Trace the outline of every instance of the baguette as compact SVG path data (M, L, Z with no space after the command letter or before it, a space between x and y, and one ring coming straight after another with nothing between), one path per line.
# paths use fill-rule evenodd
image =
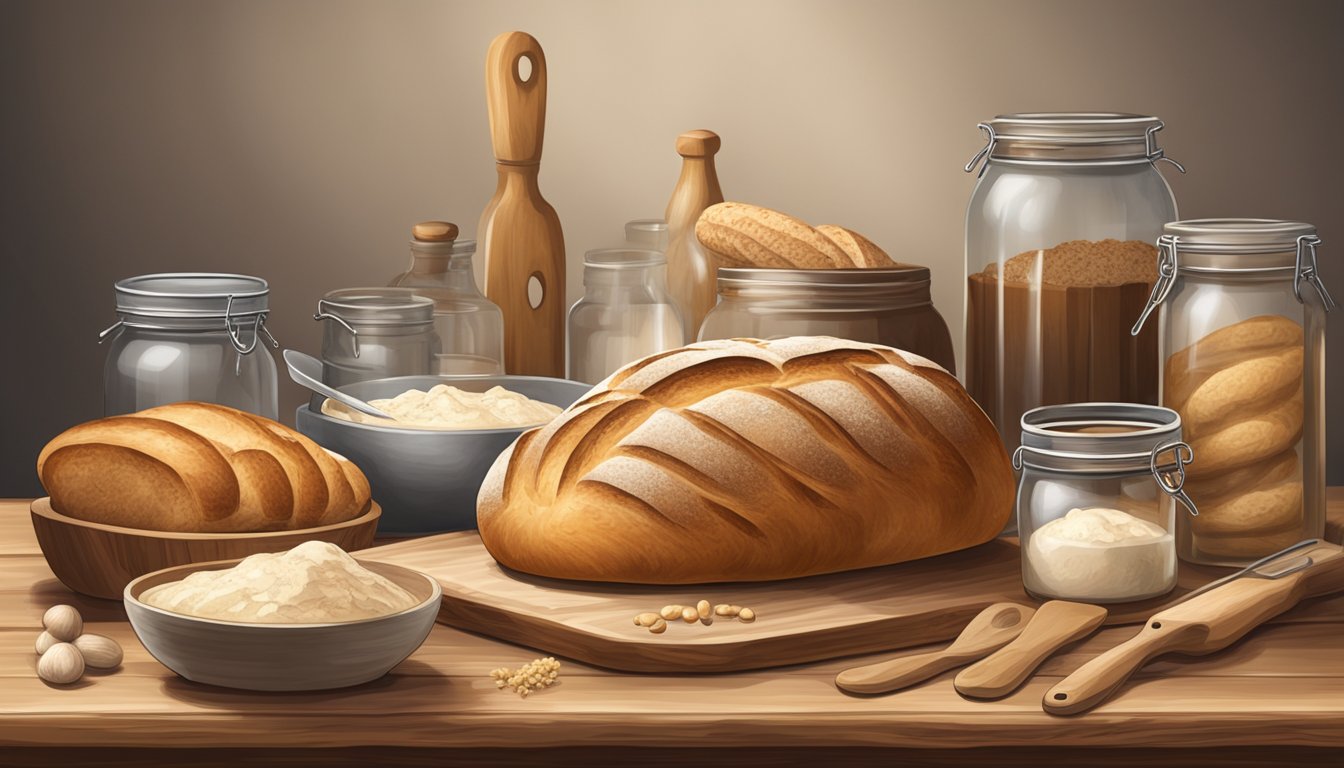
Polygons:
M851 267L856 265L837 244L803 221L778 211L743 203L725 202L711 206L702 212L695 228L695 233L702 245L717 254L722 264L737 267L759 267L813 269Z
M494 462L478 496L478 524L484 545L500 563L516 570L554 578L658 584L774 580L888 564L940 554L984 543L999 533L1013 509L1015 484L1008 457L992 424L949 373L923 357L881 346L821 337L709 341L645 358L617 371L549 425L526 432Z
M862 268L879 268L900 266L875 244L857 232L834 225L825 224L817 227L817 231L840 247L854 266Z
M38 474L56 512L85 521L130 528L179 532L228 533L299 529L345 521L362 514L370 503L368 481L353 463L333 456L307 438L272 421L219 405L189 402L151 408L131 415L106 418L71 427L48 443L37 459Z

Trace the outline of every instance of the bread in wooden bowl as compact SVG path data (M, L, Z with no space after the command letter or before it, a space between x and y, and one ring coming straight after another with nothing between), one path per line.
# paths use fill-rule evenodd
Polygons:
M72 427L48 442L37 459L38 474L55 510L67 517L124 528L201 533L234 533L300 529L342 522L362 515L371 503L368 481L355 464L328 452L308 438L273 421L224 406L197 402L183 402L92 421Z
M886 347L823 337L799 337L768 341L742 339L704 342L650 356L621 368L548 425L526 432L496 460L478 496L478 525L484 545L502 565L527 573L554 578L651 584L776 580L896 563L976 546L997 536L1014 508L1015 483L1009 459L993 425L950 373L922 357Z

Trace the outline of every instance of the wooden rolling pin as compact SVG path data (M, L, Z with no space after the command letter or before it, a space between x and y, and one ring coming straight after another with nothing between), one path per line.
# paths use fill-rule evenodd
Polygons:
M1225 648L1271 618L1295 606L1300 600L1344 591L1344 551L1337 545L1316 541L1300 545L1249 567L1243 574L1152 616L1136 636L1086 663L1044 694L1043 708L1051 714L1068 715L1084 712L1104 702L1147 662L1166 653L1209 654Z
M547 69L544 54L537 40L524 32L507 32L493 39L486 57L486 92L498 178L497 190L482 214L477 235L485 261L485 294L502 309L504 320L504 363L507 374L564 377L565 285L565 256L563 236L558 214L539 192L538 177L543 141L547 87ZM529 296L529 284L534 278L540 286L540 301L534 305ZM526 79L521 76L518 64L526 58L532 68Z

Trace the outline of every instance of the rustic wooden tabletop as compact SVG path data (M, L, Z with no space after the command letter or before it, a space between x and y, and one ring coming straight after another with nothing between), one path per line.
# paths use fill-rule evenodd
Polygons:
M1225 651L1202 658L1170 657L1151 664L1118 696L1086 716L1059 719L1041 712L1041 694L1082 662L1134 634L1134 627L1108 628L1051 659L1023 689L999 702L971 702L955 694L949 672L922 686L886 697L858 698L840 693L831 682L837 670L880 657L867 657L740 674L656 676L619 674L566 661L559 685L524 698L495 688L487 673L543 654L438 625L422 648L384 679L355 688L312 694L258 694L204 686L180 679L153 659L136 640L120 603L75 596L52 576L33 536L26 499L0 503L0 765L231 764L273 761L330 765L444 764L639 763L829 764L1037 765L1044 761L1209 765L1338 764L1344 741L1344 595L1304 604ZM112 636L126 648L125 663L115 672L90 675L71 688L49 687L36 677L33 645L45 608L71 602L85 614L88 631ZM1344 517L1344 488L1333 488L1330 497L1333 540Z

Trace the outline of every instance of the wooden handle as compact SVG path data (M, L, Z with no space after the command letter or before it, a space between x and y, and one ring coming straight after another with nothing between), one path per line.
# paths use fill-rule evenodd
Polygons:
M712 156L718 152L721 146L721 139L717 134L708 130L698 129L679 134L676 141L676 152L683 157L703 157Z
M1049 690L1043 698L1042 706L1046 712L1059 715L1077 714L1096 707L1112 695L1135 672L1151 659L1190 641L1205 631L1205 627L1193 624L1173 625L1167 622L1156 628L1151 620L1136 636L1087 662Z
M1093 605L1063 601L1050 601L1040 607L1019 636L1003 648L959 673L954 681L955 688L963 695L974 698L992 699L1007 696L1019 687L1039 666L1043 661L1061 647L1089 635L1104 622L1108 613L1106 609Z
M948 649L938 651L900 657L869 665L844 670L837 675L835 683L840 689L853 693L874 694L891 692L923 682L941 673L979 657L975 654L954 652Z
M547 68L544 54L537 40L527 33L515 31L499 35L492 42L488 50L485 69L487 102L495 157L500 164L534 165L540 163L543 141L547 88ZM532 67L527 80L520 78L519 63L526 58Z

